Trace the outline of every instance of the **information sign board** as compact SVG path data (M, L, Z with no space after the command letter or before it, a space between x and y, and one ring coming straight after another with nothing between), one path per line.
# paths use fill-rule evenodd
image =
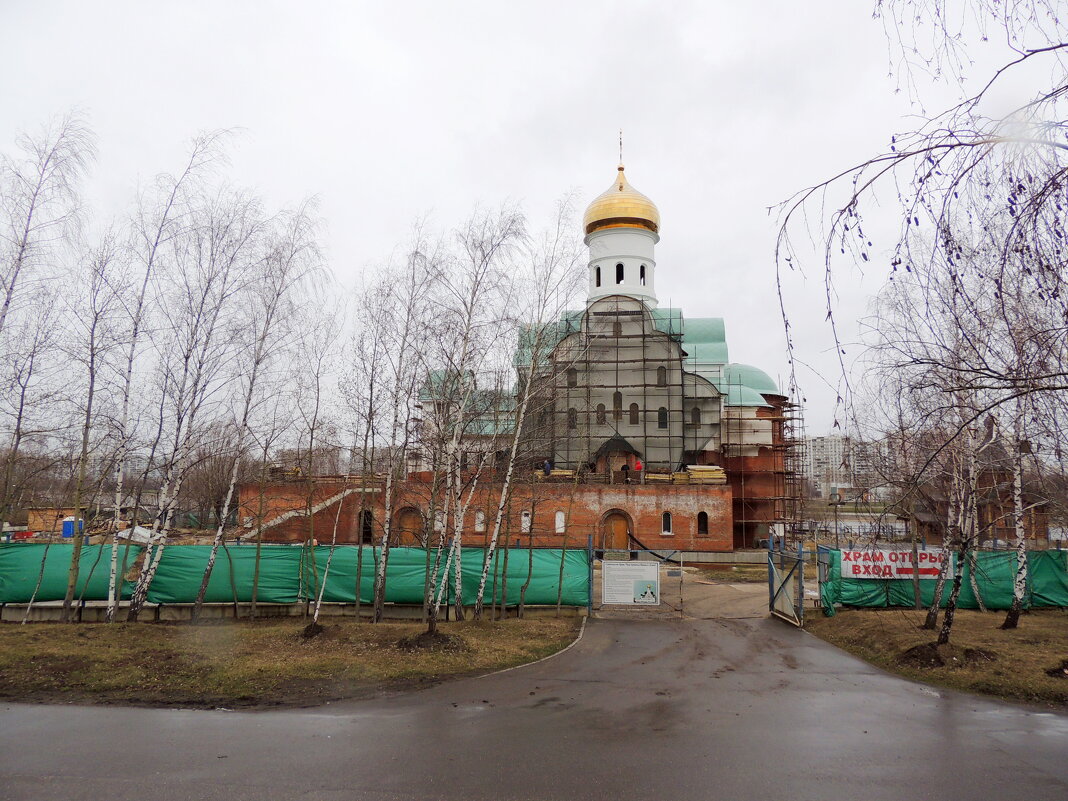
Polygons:
M650 605L655 606L660 604L659 579L659 562L634 561L630 562L604 561L602 565L602 603L612 605Z

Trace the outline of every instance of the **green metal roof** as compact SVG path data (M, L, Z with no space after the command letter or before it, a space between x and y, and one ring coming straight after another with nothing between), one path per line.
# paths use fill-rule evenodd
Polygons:
M649 310L654 327L677 341L683 341L683 310L669 307L659 307Z
M763 394L779 394L779 390L775 382L763 371L753 366L735 363L726 365L723 373L725 382L729 384L740 384L751 388Z

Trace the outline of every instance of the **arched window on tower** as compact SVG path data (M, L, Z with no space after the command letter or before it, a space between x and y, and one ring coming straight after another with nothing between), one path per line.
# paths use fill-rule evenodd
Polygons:
M606 425L606 408L604 404L598 404L596 411L596 421L598 425Z
M577 370L574 368L569 368L566 372L566 379L568 387L573 387L577 386Z
M601 270L600 266L595 266L595 286L600 288L601 284Z
M561 509L555 512L555 530L557 534L564 534L566 529L566 523L565 514Z
M621 392L618 391L613 394L613 417L616 422L620 422L622 418L623 398Z
M629 408L629 423L632 425L639 425L639 409L638 404L632 403Z
M693 425L701 425L701 412L700 408L695 406L691 411L691 421Z
M639 278L639 282L641 286L646 286L646 265L640 265Z
M616 279L615 283L618 285L624 283L624 263L616 263Z
M662 533L665 535L672 535L672 516L670 512L664 512L662 515Z
M667 368L664 366L659 366L657 369L657 376L656 385L662 387L667 386Z
M572 430L577 429L577 410L573 407L568 409L567 414L567 427Z
M659 407L657 414L657 428L664 429L668 428L668 411L666 407Z
M709 532L708 527L708 513L703 511L697 515L697 532L698 536L707 536Z
M616 337L622 337L622 323L618 321L613 324L613 335Z

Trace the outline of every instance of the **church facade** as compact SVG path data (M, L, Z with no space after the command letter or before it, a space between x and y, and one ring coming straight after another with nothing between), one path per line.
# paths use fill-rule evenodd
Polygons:
M583 308L566 312L551 327L551 340L535 367L536 393L522 436L521 459L502 536L515 545L583 547L588 541L597 549L725 551L756 546L788 518L800 483L791 466L788 422L792 407L771 378L758 368L729 361L724 321L720 318L686 318L681 309L660 307L656 293L656 248L660 235L660 215L655 203L630 185L621 164L612 185L587 207L583 220L585 243L589 249L587 299ZM414 462L390 512L381 507L381 493L354 495L340 500L348 541L374 541L385 515L391 515L398 545L424 542L431 524L433 472ZM500 474L493 480L483 479L470 501L464 541L474 546L487 536L501 494ZM301 539L299 520L278 528L272 539ZM521 344L515 363L522 376L533 357ZM483 437L485 449L501 449L499 431ZM422 401L431 414L436 400L431 386ZM477 433L466 445L478 453ZM337 489L323 488L323 499Z

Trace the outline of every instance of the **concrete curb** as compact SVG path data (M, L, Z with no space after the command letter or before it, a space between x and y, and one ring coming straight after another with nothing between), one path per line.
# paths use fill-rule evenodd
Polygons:
M505 673L539 664L552 659L563 654L575 646L583 637L586 624L589 618L584 616L577 636L572 642L562 649L554 653L532 662L514 666L509 668L503 669L477 677L480 679Z

